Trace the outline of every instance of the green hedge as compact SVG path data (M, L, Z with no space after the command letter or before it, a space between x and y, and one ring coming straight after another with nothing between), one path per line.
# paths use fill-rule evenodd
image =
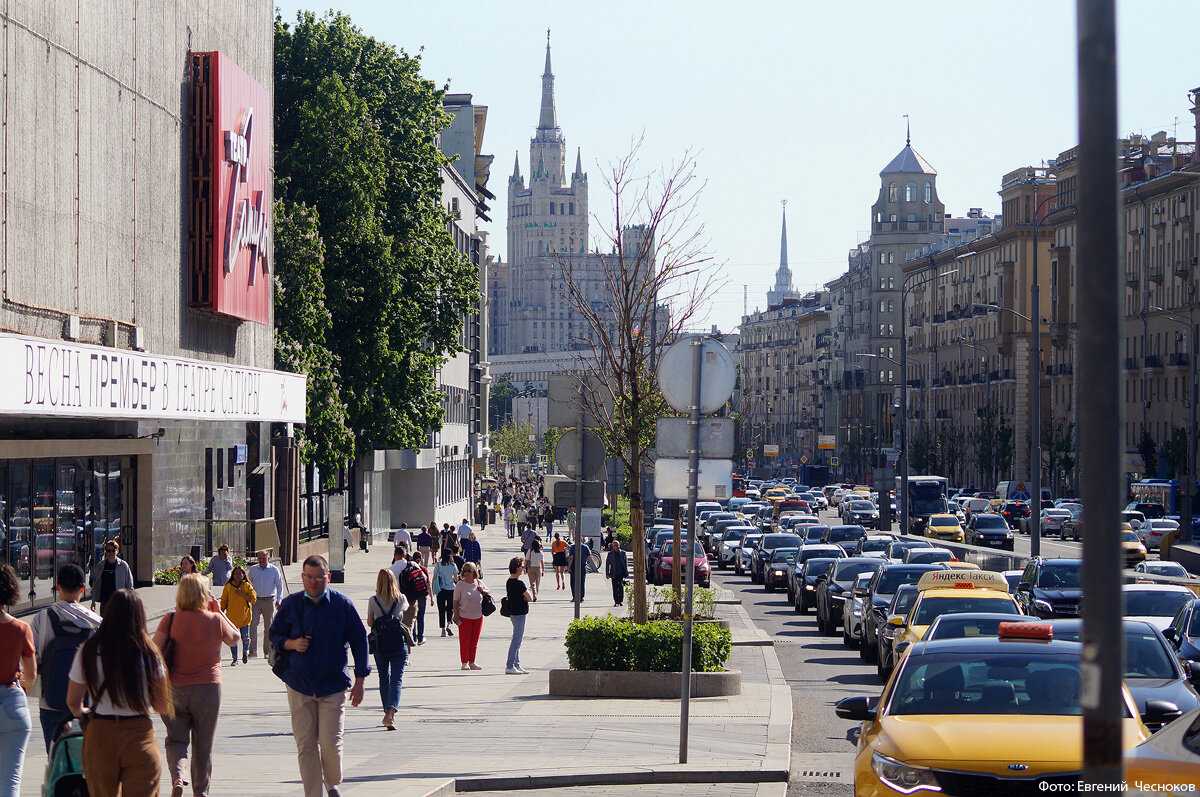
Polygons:
M570 667L577 670L676 672L681 670L683 637L682 623L667 621L654 621L640 625L609 615L604 617L586 617L572 622L567 630L566 643ZM730 655L732 639L730 631L714 623L698 623L693 626L692 670L698 672L721 672Z

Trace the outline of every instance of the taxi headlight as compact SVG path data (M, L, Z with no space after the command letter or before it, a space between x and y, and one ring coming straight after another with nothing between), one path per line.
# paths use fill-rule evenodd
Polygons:
M923 790L939 792L941 789L932 770L922 767L915 767L895 760L876 752L872 758L872 767L875 774L886 785L904 794L909 794Z

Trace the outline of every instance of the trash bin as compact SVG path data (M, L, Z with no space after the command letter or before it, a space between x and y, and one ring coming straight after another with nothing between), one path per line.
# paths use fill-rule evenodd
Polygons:
M494 507L489 507L487 511L488 523L493 524L497 523L496 518L497 513Z

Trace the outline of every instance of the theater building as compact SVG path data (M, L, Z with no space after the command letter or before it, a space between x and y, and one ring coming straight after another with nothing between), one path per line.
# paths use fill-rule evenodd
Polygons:
M151 583L154 571L193 551L206 556L223 540L240 552L256 544L287 547L290 529L282 517L294 518L295 457L289 434L305 417L305 378L273 370L272 135L273 7L248 0L149 4L118 0L105 4L22 3L5 7L0 38L6 65L0 83L0 152L4 165L0 203L0 557L14 566L22 583L22 610L50 602L55 568L72 561L90 570L105 540L118 537L139 585Z

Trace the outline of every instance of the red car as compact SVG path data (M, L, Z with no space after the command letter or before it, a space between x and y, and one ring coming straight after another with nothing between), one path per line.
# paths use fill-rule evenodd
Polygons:
M669 541L664 544L656 565L653 575L653 580L656 585L666 584L671 582L674 563L674 541ZM711 571L707 556L701 544L697 540L694 544L694 556L685 559L694 565L694 585L708 587L710 583Z

